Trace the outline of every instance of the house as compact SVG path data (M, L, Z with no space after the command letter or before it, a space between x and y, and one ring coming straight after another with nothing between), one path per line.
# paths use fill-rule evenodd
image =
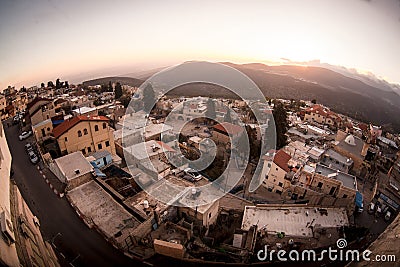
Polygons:
M323 165L317 164L316 167L306 165L299 170L291 181L292 186L287 190L291 192L290 198L294 200L299 199L306 201L311 205L317 205L337 207L345 208L350 213L354 212L356 194L358 193L357 181L356 177L332 168Z
M139 168L145 171L150 172L149 174L161 178L168 174L172 170L168 163L167 165L168 159L172 158L176 155L176 151L168 145L161 141L150 140L150 141L140 143L129 146L124 148L124 153L126 161L130 164L130 168L132 167Z
M41 98L37 97L29 103L28 103L27 107L30 120L32 125L35 125L45 120L46 120L50 119L59 115L63 115L64 113L62 109L54 104L55 101L45 98Z
M313 248L322 247L326 247L339 238L342 237L339 230L349 225L348 216L343 208L323 208L319 206L312 206L296 204L295 205L285 204L276 205L270 204L264 205L246 206L244 210L241 227L242 231L248 231L254 226L258 231L258 238L263 238L262 242L271 247L277 246L277 242L279 242L279 248L287 242L307 243Z
M47 119L47 120L42 121L32 126L33 132L38 142L42 142L46 140L52 136L53 134L53 124L51 119Z
M91 156L87 157L87 160L90 162L94 162L98 168L103 168L109 165L113 162L112 154L108 151L104 150L100 151L98 151L92 154Z
M363 166L363 162L368 150L369 145L364 142L361 138L352 135L348 135L340 130L339 130L336 137L336 144L333 148L334 150L345 157L352 159L354 163L353 167L354 171L359 172Z
M50 170L55 174L58 179L66 185L66 190L70 190L83 184L88 182L92 179L94 170L93 166L89 163L80 151L78 151L56 159L50 165Z
M227 122L223 122L213 126L212 139L218 144L225 144L230 143L234 140L240 137L241 135L244 131L244 127Z
M263 180L263 184L269 191L274 192L281 194L285 188L286 188L290 185L290 181L286 179L286 175L291 171L291 167L289 165L289 161L291 160L291 156L285 152L281 148L276 154L269 152L264 156L264 163L263 168L261 173L261 177ZM273 159L271 163L272 157Z
M203 196L204 193L202 191L195 188L190 189L192 190L186 190L185 194L179 199L180 206L178 208L178 214L181 218L185 218L186 221L194 222L195 224L199 224L207 228L216 222L219 212L219 200L216 200L209 203L206 200L208 196ZM196 206L200 202L205 204Z
M60 148L61 154L65 155L73 152L80 151L85 155L95 152L105 150L109 151L113 155L115 155L115 146L114 142L113 131L108 125L109 119L103 116L85 116L81 115L72 118L65 121L53 129L53 134Z
M352 159L344 156L332 149L328 149L323 155L321 161L322 164L329 167L339 170L342 172L347 173L350 171L353 166L354 163Z
M329 110L329 108L323 106L318 104L316 104L311 107L305 110L305 112L304 121L311 122L315 122L321 124L325 124L336 127L340 126L340 125L342 121L339 115Z

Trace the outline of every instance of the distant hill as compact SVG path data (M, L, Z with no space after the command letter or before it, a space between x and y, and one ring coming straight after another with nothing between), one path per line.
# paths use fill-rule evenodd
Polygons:
M357 79L348 77L328 69L317 67L306 67L289 65L271 66L257 63L240 65L229 63L223 63L239 70L245 74L255 82L266 96L272 98L301 99L309 100L314 99L336 111L364 121L382 125L391 125L396 131L400 131L400 95L391 90L384 90L368 85Z
M108 84L111 81L113 83L119 82L124 85L130 85L128 86L138 87L144 82L143 80L129 77L102 77L104 78L99 78L86 81L85 80L82 84L85 86L92 86L104 84Z
M335 111L363 121L386 126L400 133L400 95L386 86L378 86L379 81L375 82L371 81L367 83L357 75L345 75L327 68L312 66L307 67L292 65L271 66L259 63L244 64L243 65L226 62L224 64L240 71L246 75L255 82L266 97L271 98L285 98L283 99L309 100L316 99L318 103L322 103ZM232 93L218 86L207 84L197 83L179 87L170 92L169 95L184 96L197 96L234 97ZM127 77L107 77L84 82L84 85L92 85L119 81L124 84L128 84L134 86L140 86L144 80ZM145 78L159 71L160 68L141 73L141 77Z

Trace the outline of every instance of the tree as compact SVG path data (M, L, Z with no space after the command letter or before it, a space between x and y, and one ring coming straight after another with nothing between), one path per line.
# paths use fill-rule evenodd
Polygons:
M96 98L98 99L94 100L93 104L96 106L99 106L103 104L103 100L102 102L101 98Z
M45 85L42 81L41 86L42 89L43 87L44 89Z
M317 103L316 99L312 99L311 102L311 103L316 104Z
M69 88L69 85L68 81L65 81L64 87L67 88Z
M101 87L101 93L109 91L108 90L108 86L106 84L102 84Z
M111 81L109 81L108 88L108 92L113 92L113 89Z
M215 103L213 99L209 98L207 102L207 109L205 115L206 116L208 120L215 120L216 118Z
M123 94L122 87L120 83L118 81L115 86L115 99L117 99L121 98L121 97Z
M48 81L47 86L47 87L52 88L54 88L54 83L52 81Z
M56 81L56 89L60 89L62 87L60 81L59 77Z
M230 108L228 107L227 111L224 117L224 122L232 123L231 112L230 113Z
M243 131L239 138L238 138L236 146L237 152L240 156L241 157L243 158L243 155L250 152L248 150L250 146L250 143L248 137L247 130L245 131Z
M144 89L143 92L143 101L144 109L146 112L150 112L153 107L155 103L155 95L154 90L151 84L149 82Z
M285 146L287 141L287 135L286 137L287 127L287 113L282 103L278 102L273 111L274 121L275 121L276 133L276 145L278 149L279 149Z
M123 95L119 100L124 107L127 108L129 106L131 99L131 97L126 95Z

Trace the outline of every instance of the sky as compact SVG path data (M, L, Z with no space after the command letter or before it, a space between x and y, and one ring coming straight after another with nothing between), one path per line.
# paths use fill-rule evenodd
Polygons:
M228 61L237 63L252 62L277 62L318 60L322 62L356 69L366 73L370 72L393 83L400 83L400 0L313 0L291 1L282 0L202 1L172 0L154 1L150 0L142 1L70 1L38 0L26 1L0 0L0 90L10 85L18 87L23 85L27 87L58 78L72 82L80 82L79 78L102 75L119 75L179 63L190 60Z

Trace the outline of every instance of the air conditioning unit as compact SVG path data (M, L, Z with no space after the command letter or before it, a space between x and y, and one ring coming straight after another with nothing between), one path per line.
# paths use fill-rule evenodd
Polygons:
M10 216L6 211L3 211L0 216L0 220L1 230L2 234L6 236L9 241L9 244L11 244L15 242L15 238L14 234L13 227Z

